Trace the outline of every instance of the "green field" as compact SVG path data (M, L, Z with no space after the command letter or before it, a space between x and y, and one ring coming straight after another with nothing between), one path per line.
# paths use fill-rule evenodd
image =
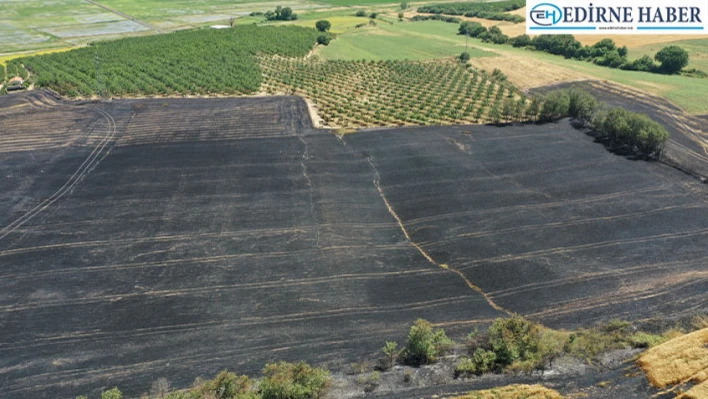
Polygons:
M683 40L675 42L646 45L631 50L631 58L638 58L644 55L648 55L653 58L654 55L664 47L668 45L677 45L688 51L690 55L690 60L687 68L696 68L708 72L708 39L702 38L701 39Z
M416 37L410 33L410 26L424 30L431 24L438 25L431 21L414 23L406 22L401 23L396 22L392 25L385 23L380 23L376 26L367 26L353 30L341 35L327 47L321 49L318 54L324 59L361 60L359 59L376 60L394 59L399 60L407 59L414 60L454 57L465 51L465 44L454 37L439 37L434 40L428 40ZM468 51L472 57L495 56L493 52L475 48L469 48Z

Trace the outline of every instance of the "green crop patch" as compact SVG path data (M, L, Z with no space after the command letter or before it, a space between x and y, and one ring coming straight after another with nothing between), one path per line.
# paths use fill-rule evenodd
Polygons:
M296 26L273 27L240 26L233 29L185 31L169 34L105 42L72 51L24 58L19 61L32 72L34 82L37 86L50 88L69 97L101 95L135 95L206 94L213 93L246 94L257 91L261 84L262 74L255 56L259 54L275 54L291 57L302 57L311 50L318 34L315 30Z

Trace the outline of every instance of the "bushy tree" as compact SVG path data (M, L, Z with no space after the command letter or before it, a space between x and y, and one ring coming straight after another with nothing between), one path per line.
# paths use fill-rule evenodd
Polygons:
M294 13L290 7L285 7L277 6L275 11L269 11L264 14L266 20L291 21L298 19L298 15Z
M539 122L549 122L554 121L569 115L569 111L570 99L566 91L553 91L545 95L539 113Z
M319 35L317 39L317 43L323 45L328 46L331 40L329 36L327 35Z
M393 366L397 357L399 353L398 347L398 343L390 341L387 341L382 349L382 351L387 360L389 368Z
M107 391L103 391L101 394L101 399L122 399L123 397L122 392L116 387L114 387L114 388Z
M509 318L497 318L489 328L489 342L492 350L495 354L497 363L503 366L511 365L515 361L532 359L538 351L539 346L540 334L539 326L525 319L519 315L515 315Z
M415 366L426 364L434 363L439 355L451 349L453 342L446 335L444 329L433 329L432 324L424 319L418 319L411 328L409 334L403 353L403 357L406 363Z
M568 90L569 104L568 111L569 115L575 118L584 125L589 125L598 106L598 102L597 99L585 90L575 87Z
M321 32L325 32L329 31L331 27L331 23L329 21L325 20L321 20L316 22L316 29Z
M369 18L372 19L376 19L378 15L378 13L374 12L370 14L369 13Z
M670 74L674 74L679 72L689 63L689 54L682 48L678 46L672 45L664 48L655 55L655 60L661 63L660 69L663 73Z
M400 4L400 8L403 10L406 10L408 8L408 4L407 2L403 2Z
M314 368L303 362L295 363L280 362L276 363L267 364L263 372L264 376L259 385L259 391L263 399L318 399L323 397L329 387L331 379L329 371L319 368Z
M486 28L477 22L471 22L467 21L461 23L458 29L458 33L464 35L468 35L471 37L478 37L482 34L487 32L487 28Z
M252 388L253 382L246 376L239 376L234 373L223 370L212 380L208 380L198 385L192 389L192 395L198 398L203 398L212 397L216 399L246 399L253 395Z
M530 36L524 34L522 35L521 35L511 39L510 41L513 47L525 47L531 45L532 43Z
M470 54L466 52L462 52L459 57L459 61L464 64L465 63L467 63L470 59Z
M647 72L651 72L655 70L656 66L653 59L649 55L645 55L633 61L622 66L623 69L630 70Z
M362 9L360 10L358 10L355 14L355 16L360 17L366 17L367 15L366 11Z
M540 107L542 102L542 96L536 94L526 108L524 113L528 119L534 122L537 120L540 111Z

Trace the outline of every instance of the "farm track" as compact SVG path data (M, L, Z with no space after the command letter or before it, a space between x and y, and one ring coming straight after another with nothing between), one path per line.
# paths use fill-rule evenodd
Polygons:
M480 126L388 129L341 136L313 129L304 101L291 97L195 100L185 99L124 100L101 103L68 104L47 95L27 93L0 98L0 122L13 126L3 140L0 175L8 177L8 189L1 194L0 293L0 398L40 398L70 397L116 385L132 396L147 390L152 380L166 375L177 388L189 385L197 375L209 376L225 368L252 375L271 360L303 360L337 369L376 353L385 340L401 340L411 322L420 316L446 328L453 337L463 338L471 328L514 311L550 325L569 328L618 317L638 320L687 314L708 308L706 261L707 196L704 185L664 165L630 161L611 154L564 121L554 125L499 128Z

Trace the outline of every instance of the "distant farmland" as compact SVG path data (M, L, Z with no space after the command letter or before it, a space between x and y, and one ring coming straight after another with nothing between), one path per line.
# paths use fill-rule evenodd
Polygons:
M193 99L118 100L105 103L71 104L38 92L0 98L0 122L7 133L0 137L0 170L8 188L0 192L0 367L1 397L59 398L117 385L132 396L145 391L154 379L167 375L176 387L188 386L196 375L211 375L225 368L255 374L267 360L304 360L336 369L377 351L385 340L399 336L417 316L445 325L451 336L461 339L477 325L513 311L555 327L573 327L618 317L633 320L656 316L672 317L705 308L708 206L706 186L662 164L630 161L614 155L565 123L501 128L480 126L408 128L365 132L338 137L327 131L313 129L303 101L293 97L197 100Z

